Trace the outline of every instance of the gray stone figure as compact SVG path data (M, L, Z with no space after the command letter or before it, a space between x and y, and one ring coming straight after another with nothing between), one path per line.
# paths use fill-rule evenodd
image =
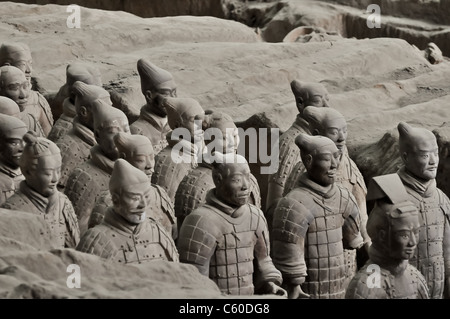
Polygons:
M12 116L0 114L0 204L2 204L18 190L20 182L25 179L20 169L20 158L23 152L23 137L27 132L27 127L22 121Z
M436 175L439 162L439 155L436 137L431 131L423 128L415 128L404 122L400 122L398 126L399 136L399 148L403 165L397 172L403 183L409 196L409 200L419 209L420 232L416 252L410 261L424 276L427 282L431 299L449 298L450 262L450 227L449 223L450 203L449 197L436 186Z
M192 170L183 178L178 187L175 196L175 213L177 217L178 229L180 228L184 218L192 212L196 208L205 203L207 192L214 187L214 182L212 176L212 161L215 159L210 155L217 151L224 154L231 153L236 154L239 142L239 137L238 130L231 116L224 113L207 111L205 119L205 143L206 151L203 156L202 160L197 167ZM250 173L250 203L261 209L261 200L260 189L256 177Z
M274 211L271 234L273 262L283 275L283 286L288 292L290 299L309 297L315 299L341 299L345 297L346 279L344 249L360 249L364 243L360 231L360 215L358 206L354 197L346 188L335 184L336 172L339 164L340 152L332 140L323 136L312 136L301 133L294 141L301 151L301 158L307 170L299 180L298 186L279 201Z
M83 62L74 62L66 66L66 83L62 86L60 88L53 99L51 105L53 115L56 120L48 136L49 140L56 141L61 137L65 135L72 127L72 123L75 116L77 115L75 103L75 94L73 91L73 84L78 81L91 85L95 85L101 87L102 83L100 71L95 67Z
M179 256L174 242L170 234L158 223L146 217L148 203L147 196L152 186L146 174L123 159L119 159L115 162L109 183L113 206L109 207L104 219L101 223L87 230L83 235L76 249L79 251L97 255L105 259L124 264L149 262L157 260L162 260L174 262L179 262Z
M168 145L166 138L167 133L171 130L168 123L166 110L163 105L163 99L166 97L177 97L176 90L177 86L171 74L167 71L155 65L146 59L142 58L137 61L137 68L141 81L141 90L146 100L146 104L141 107L139 118L130 125L131 134L138 134L147 136L150 140L155 150L155 155Z
M114 136L121 131L130 134L129 129L128 119L122 111L105 102L101 99L97 99L93 103L94 129L94 134L97 144L90 149L90 158L76 167L70 174L67 181L64 192L72 202L79 222L81 236L86 231L90 215L95 204L102 192L108 189L108 185L114 165L115 160L119 159L119 153L114 143Z
M0 114L4 114L16 117L21 120L27 125L28 131L34 131L38 137L45 137L44 131L43 131L42 127L39 122L32 114L25 112L21 112L19 107L16 102L9 98L5 96L0 96Z
M101 87L94 85L90 85L80 81L76 81L72 88L75 98L76 115L72 122L72 128L64 135L54 142L61 149L62 157L61 177L58 183L58 188L63 191L66 185L69 176L75 168L89 159L91 150L97 143L94 133L94 122L93 109L96 101L101 100L104 106L113 108L109 93Z
M25 74L27 81L31 84L27 87L28 95L26 100L21 100L22 103L18 103L21 110L33 114L39 121L43 129L46 137L48 135L54 122L52 113L48 102L42 94L37 91L32 90L31 82L32 70L32 57L30 49L25 43L3 43L0 49L0 66L13 66L18 68Z
M168 145L155 156L155 165L154 172L152 176L152 183L161 186L165 189L173 204L174 203L176 191L183 178L193 169L197 166L204 147L202 126L205 114L204 110L198 102L191 98L166 98L164 103L168 116L168 123L173 131L169 132L167 136Z
M312 106L308 106L304 110L303 114L304 118L309 124L312 135L321 135L329 138L334 142L341 153L339 164L336 173L335 183L342 186L350 191L355 198L359 208L361 221L360 230L363 237L366 250L359 250L364 255L359 257L359 263L364 264L367 258L367 254L371 241L367 233L365 226L367 222L367 207L366 202L367 188L363 177L355 163L350 157L346 146L347 134L347 123L343 115L335 109L329 107L325 108ZM348 281L355 275L357 268L356 250L352 249L344 249L346 269L346 277ZM306 170L303 164L300 160L294 167L286 183L284 191L284 195L296 187L297 181Z
M57 181L59 180L61 163L61 157L59 148L51 141L45 138L35 136L34 132L30 131L22 137L26 144L20 159L20 168L25 178L20 184L19 189L0 206L3 208L32 213L41 217L47 224L49 233L42 235L47 236L54 240L54 248L75 248L79 241L80 237L80 232L76 216L71 201L62 193L57 190Z
M346 299L429 299L428 287L425 279L418 269L409 263L414 254L418 244L419 230L419 214L416 206L410 201L398 175L392 174L374 177L369 185L368 200L375 200L375 205L370 213L367 225L368 232L372 240L372 244L369 250L369 259L366 263L355 275L351 280L346 292Z
M132 165L145 173L150 181L154 166L154 150L149 139L145 136L141 135L121 133L117 133L114 138L114 142L119 152L120 158L124 159ZM148 217L160 223L166 230L170 234L176 239L176 219L173 205L165 190L160 186L151 183L151 187L147 195L148 204L146 213ZM89 219L88 228L92 228L103 220L107 210L112 204L112 198L109 190L103 192L97 200Z
M295 97L298 114L291 127L280 136L279 143L279 167L276 173L269 175L267 198L266 201L266 212L274 209L277 202L282 197L286 181L290 174L294 166L300 159L300 152L294 141L297 136L301 133L310 134L308 124L303 117L303 112L304 108L310 105L321 107L329 107L328 103L329 99L327 90L321 83L303 82L297 80L293 80L290 84L293 93Z
M200 273L212 279L223 293L233 295L273 294L287 296L286 291L280 287L282 278L279 270L275 268L270 256L269 235L265 218L263 212L254 205L249 204L250 169L244 157L233 153L223 154L215 153L216 160L213 164L213 176L215 187L208 191L205 204L197 208L186 217L181 227L177 244L181 262L192 264L198 268Z

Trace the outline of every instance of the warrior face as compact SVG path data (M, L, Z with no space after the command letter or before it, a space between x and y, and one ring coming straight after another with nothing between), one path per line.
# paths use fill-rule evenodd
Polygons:
M406 214L405 216L398 218L390 218L390 237L389 241L390 247L389 252L391 257L395 259L399 259L403 260L412 258L415 252L419 236L419 228L420 226L419 221L418 214Z
M2 95L7 97L11 99L15 102L22 108L27 102L30 94L31 86L30 82L26 79L25 75L22 71L17 68L13 67L2 67L1 72L0 91Z
M329 97L328 92L322 84L318 83L305 83L300 85L300 87L294 85L293 89L298 111L302 114L304 108L308 106L325 107L329 107Z
M176 85L174 81L169 81L160 84L154 89L152 91L148 90L144 93L147 103L152 104L154 108L155 113L164 118L167 114L165 108L163 104L164 98L169 97L177 97L176 89L177 89Z
M323 128L323 132L321 132L321 135L325 136L331 139L336 145L338 149L342 151L342 150L345 146L347 137L347 124L345 119L343 118L339 118L331 120L327 123L325 123L325 127Z
M148 200L151 189L151 185L149 181L148 183L143 183L134 185L126 186L122 188L120 194L113 194L114 210L129 222L133 224L138 224L143 222L146 218L146 209L148 204Z
M11 131L9 132L5 132L4 136L0 136L0 150L1 148L0 156L2 163L14 169L19 168L20 158L23 152L24 148L24 144L23 139L18 136L24 136L27 131L25 127L22 128L18 128L14 130L14 135Z
M339 165L340 159L340 153L335 145L328 145L316 149L316 150L307 156L306 155L305 167L308 173L309 178L318 184L322 186L328 186L334 183L337 169Z
M10 63L11 65L16 67L23 71L26 77L26 78L29 82L31 81L32 67L32 59L31 52L28 50L23 50L15 53L15 59Z
M216 185L216 196L224 202L233 207L239 207L248 203L250 192L249 188L250 184L250 169L247 163L224 163L222 172L221 173L221 180Z
M128 160L130 164L144 172L147 176L151 176L153 172L153 170L155 163L155 159L153 151L152 152L144 153L134 153Z
M437 143L435 138L431 139L424 139L426 138L417 141L410 151L405 152L402 157L404 161L406 170L412 174L416 177L422 180L427 181L436 178L437 170L439 162L439 152Z
M56 185L60 178L61 164L61 154L50 155L41 157L37 159L37 165L29 165L29 168L24 171L23 173L26 179L27 185L43 196L48 197L55 193L57 189Z
M119 152L114 142L114 137L118 132L123 132L131 135L129 125L127 119L116 119L107 123L101 128L96 130L96 139L101 150L109 159L114 160L119 158Z

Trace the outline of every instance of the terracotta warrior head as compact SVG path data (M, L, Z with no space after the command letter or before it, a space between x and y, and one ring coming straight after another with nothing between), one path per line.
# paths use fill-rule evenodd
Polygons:
M313 135L319 135L327 137L331 139L341 151L345 147L347 136L347 124L346 120L342 114L335 109L328 107L324 108L324 107L307 106L303 112L303 117L309 124L310 130Z
M372 245L378 252L391 259L399 261L408 260L414 256L418 240L418 234L420 226L419 221L419 214L416 206L408 200L408 196L398 174L389 174L380 176L374 177L369 185L368 191L367 200L375 200L375 205L369 215L367 223L367 231L372 241Z
M60 150L54 142L42 137L37 137L33 131L28 131L23 138L25 145L20 161L20 168L26 180L27 185L38 193L45 197L49 197L57 191L57 183L60 179L61 163L61 157Z
M294 80L290 83L291 89L295 97L297 109L302 116L304 108L310 105L321 107L328 107L329 99L328 92L324 85L320 83L312 82L303 82L298 80Z
M30 82L26 79L25 75L21 70L16 67L12 66L2 66L0 69L0 95L7 97L11 99L18 104L21 110L27 102L30 94L31 88Z
M250 169L245 157L238 154L232 153L223 154L215 151L212 171L212 175L215 186L215 194L218 199L232 207L239 207L248 203L250 194Z
M127 134L131 134L130 131L128 119L122 111L106 103L102 99L98 99L93 102L94 128L94 132L95 138L101 150L109 159L114 160L119 159L119 152L114 142L114 136L121 131Z
M0 159L1 163L13 169L19 168L20 164L20 159L23 153L24 148L23 141L23 136L27 133L28 129L25 123L15 117L8 115L4 114L0 114Z
M153 147L149 138L143 135L135 134L128 134L121 132L114 135L114 142L118 150L120 158L124 159L130 163L130 164L144 172L148 177L151 177L155 163L155 155Z
M184 128L188 130L192 142L203 138L203 124L205 113L199 102L191 98L165 98L163 104L166 110L168 119L168 123L171 129L174 130L178 128Z
M166 117L166 112L162 104L164 97L175 97L177 96L176 92L177 86L170 72L167 71L155 65L146 59L142 58L137 61L137 69L140 76L141 84L141 90L146 100L148 105L152 106L153 111L158 115L162 117Z
M93 113L93 106L94 102L98 100L102 100L105 106L113 107L111 101L109 92L104 89L100 86L87 84L80 81L76 81L72 87L72 91L75 96L75 103L76 111L79 122L87 127L92 130L94 126Z
M443 54L439 47L438 47L435 43L431 42L427 44L427 46L424 51L425 58L432 64L436 64L440 63L444 61Z
M0 48L0 66L7 65L15 66L21 70L25 74L26 78L29 82L31 81L32 69L32 57L30 49L27 44L23 43L3 43Z
M238 129L232 118L227 114L220 112L213 112L209 110L205 112L205 141L208 155L216 151L223 153L236 153L240 142Z
M432 132L424 128L415 128L404 122L400 122L397 127L399 132L399 144L400 154L405 167L406 171L421 181L427 181L436 178L437 170L439 162L439 152L436 137Z
M109 189L111 193L114 211L120 215L129 223L136 225L146 220L146 209L148 204L147 199L148 194L151 190L151 183L146 174L133 166L124 159L119 159L115 161L111 177L109 183Z
M4 96L0 96L0 114L4 114L17 117L20 113L20 109L16 102L9 98Z
M66 68L66 79L67 93L73 103L75 100L75 95L72 89L75 82L79 81L89 85L93 85L101 87L102 85L102 80L100 71L94 66L86 63L80 62L75 62L70 64Z
M337 169L339 165L340 153L335 143L330 139L326 137L317 135L316 137L301 133L295 138L295 144L299 147L302 161L303 162L309 178L316 183L325 187L332 185L335 181Z

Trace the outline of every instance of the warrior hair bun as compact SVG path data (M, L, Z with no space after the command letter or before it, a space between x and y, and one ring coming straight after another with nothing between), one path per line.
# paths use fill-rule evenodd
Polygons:
M31 145L37 144L38 138L37 134L33 131L29 131L23 136L23 140L26 144Z

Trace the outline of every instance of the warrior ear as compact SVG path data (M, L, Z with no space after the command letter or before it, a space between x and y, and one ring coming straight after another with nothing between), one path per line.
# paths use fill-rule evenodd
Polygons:
M314 129L312 132L312 135L316 136L314 135L320 135L320 133L318 129Z
M311 154L308 154L304 156L303 161L304 165L307 170L311 167L312 161L313 158Z
M407 152L402 152L401 154L401 158L405 164L406 162L407 164L408 158L408 156Z
M119 155L120 158L125 159L126 159L126 153L122 152L120 152Z
M116 205L119 203L119 195L116 193L112 193L111 196L113 204Z
M151 99L152 101L153 96L151 91L150 90L146 90L144 95L146 99L150 101Z

